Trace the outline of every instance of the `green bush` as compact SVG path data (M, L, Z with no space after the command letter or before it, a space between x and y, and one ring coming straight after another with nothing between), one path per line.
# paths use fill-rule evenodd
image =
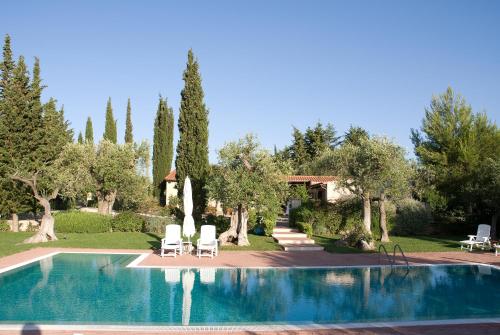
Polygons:
M0 220L0 232L6 232L10 231L10 227L6 221L4 220Z
M260 216L259 218L255 209L249 209L248 212L248 216L247 227L249 231L254 230L259 224L260 226Z
M413 199L405 199L398 204L396 212L396 216L392 233L398 235L424 235L429 233L433 220L431 208L424 203Z
M264 234L267 236L271 236L275 227L277 219L277 214L276 214L272 212L264 212L262 216L262 223Z
M309 223L299 222L298 221L297 226L300 232L307 234L307 238L311 238L313 234L313 229L312 224Z
M113 231L118 232L140 232L144 230L145 220L141 216L136 214L132 212L122 212L114 217L111 222Z
M166 225L175 223L174 219L170 217L144 217L144 232L147 232L161 235L165 233L165 227Z
M103 215L95 213L82 212L78 211L69 211L67 212L61 212L54 214L55 224L55 229L57 233L102 233L111 231L111 216Z
M207 215L203 223L204 224L211 225L215 225L217 234L218 235L225 231L229 228L230 223L230 219L227 217L220 215L218 216L210 214L208 215Z
M296 227L298 221L299 222L309 222L313 216L313 212L310 207L310 206L309 202L291 210L289 214L289 225L292 227Z
M363 240L369 243L373 241L373 236L366 233L366 232L364 228L361 224L355 226L351 228L349 232L348 232L342 236L342 240L344 240L347 242L349 246L354 247L358 247L361 240Z

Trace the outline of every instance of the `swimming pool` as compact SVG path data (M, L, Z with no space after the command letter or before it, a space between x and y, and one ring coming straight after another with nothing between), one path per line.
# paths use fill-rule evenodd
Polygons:
M500 270L493 267L473 265L446 265L403 267L360 267L307 269L303 268L241 269L158 269L125 267L138 255L118 254L81 254L61 253L0 274L0 323L7 324L31 323L46 324L157 325L175 326L182 325L320 324L496 318L500 315Z

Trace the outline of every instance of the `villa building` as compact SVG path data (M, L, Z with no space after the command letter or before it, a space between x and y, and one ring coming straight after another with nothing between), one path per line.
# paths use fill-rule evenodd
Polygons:
M350 193L346 190L338 186L338 179L334 176L317 176L295 175L285 177L288 184L291 185L305 185L311 199L314 200L333 203ZM168 206L171 197L177 197L176 171L172 170L165 178L165 193L166 203ZM301 202L299 199L290 199L287 205L287 210L293 208L300 206ZM218 213L222 213L221 204L213 200L209 200L208 205L210 207L214 207Z
M333 176L317 176L295 175L286 176L287 183L290 185L304 185L306 188L311 199L320 201L333 203L350 194L350 192L344 188L339 187L337 177ZM299 199L290 199L287 205L287 210L300 206L301 202Z

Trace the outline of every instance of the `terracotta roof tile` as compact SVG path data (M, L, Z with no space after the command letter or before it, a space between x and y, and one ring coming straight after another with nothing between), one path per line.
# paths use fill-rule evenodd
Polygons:
M166 180L164 181L172 182L176 182L176 170L172 170L164 179Z
M311 176L297 175L293 175L291 176L286 176L287 183L288 182L301 182L308 183L306 182L317 183L325 183L329 182L334 181L337 179L335 176Z

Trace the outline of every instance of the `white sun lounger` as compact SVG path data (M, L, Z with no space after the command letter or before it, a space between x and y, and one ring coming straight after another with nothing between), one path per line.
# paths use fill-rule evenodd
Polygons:
M171 224L165 227L165 237L161 241L161 257L167 256L171 256L176 257L177 254L182 255L183 250L183 245L181 235L181 225ZM172 254L167 252L172 251Z
M484 250L485 246L489 245L490 241L490 229L491 229L490 225L482 224L481 223L478 227L477 234L475 235L468 235L469 239L470 240L466 240L460 241L461 247L461 249L465 248L470 250L471 252L474 246L479 247L483 250Z
M212 258L218 255L218 242L216 238L216 227L213 225L202 225L200 232L200 237L197 242L197 255L200 259L201 256L209 256ZM203 251L207 251L210 253L203 253Z

